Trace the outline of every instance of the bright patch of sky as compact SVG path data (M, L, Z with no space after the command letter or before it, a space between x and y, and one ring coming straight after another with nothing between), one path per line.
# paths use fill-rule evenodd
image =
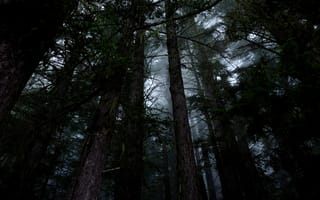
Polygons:
M168 60L167 56L162 56L167 54L167 50L161 46L157 50L152 53L154 55L160 55L159 57L155 57L148 55L152 58L149 58L147 62L149 66L150 74L149 78L145 81L146 104L149 107L154 107L159 109L166 108L171 104L169 92L168 79Z
M152 92L153 101L147 101L147 105L166 106L171 103L168 82L168 65L167 56L161 56L157 57L154 57L150 63L152 79L147 79L145 85L147 90L153 87L158 87L157 89L153 89ZM248 50L247 46L249 41L242 40L228 44L221 53L212 56L212 60L219 60L219 62L227 67L227 70L231 72L239 68L248 66L253 64L258 57L256 53ZM223 22L223 14L216 10L201 13L194 17L196 24L206 29L214 28L215 30L212 34L212 38L213 42L219 41L223 41L226 37L225 33L226 27ZM194 76L189 69L183 68L184 83L186 90L186 95L189 96L195 92L191 89L197 88ZM234 73L230 73L233 74L228 79L232 85L237 84L238 80L238 74ZM248 35L247 39L253 41L263 41L260 37L253 33ZM167 54L165 45L162 45L154 54L163 55ZM187 55L186 57L181 56L182 64L184 64L188 67L189 60ZM274 48L275 44L269 41L263 44L268 48Z
M196 20L198 24L200 24L206 29L208 29L217 24L223 22L222 18L217 16L213 17L209 20L204 20L204 17L200 17L202 16L200 14L198 18L198 16L194 19Z

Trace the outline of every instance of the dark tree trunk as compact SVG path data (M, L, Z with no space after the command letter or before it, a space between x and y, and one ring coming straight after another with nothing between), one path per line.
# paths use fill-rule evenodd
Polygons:
M70 88L70 84L72 79L75 66L75 61L78 57L77 50L80 46L74 45L71 50L70 58L66 58L66 64L56 76L55 86L47 95L49 96L47 100L38 105L32 115L32 116L36 116L30 119L30 129L26 130L24 134L25 140L25 144L17 144L14 140L11 145L18 149L21 149L22 156L14 160L13 167L15 169L13 174L8 176L9 177L5 182L6 187L4 192L9 194L11 193L15 194L11 198L19 199L23 198L32 199L40 199L41 194L40 187L44 188L46 184L45 180L53 170L54 166L49 166L43 163L48 163L55 162L59 155L58 150L59 152L58 146L54 155L49 158L47 157L47 149L60 128L67 113L61 115L63 108L69 99L67 95Z
M105 164L106 160L107 148L107 143L111 138L112 133L114 129L114 125L115 115L117 111L118 107L118 100L120 93L120 88L115 85L113 89L109 88L109 90L102 96L98 107L95 113L91 127L89 129L89 137L82 155L82 160L78 176L77 176L69 198L71 200L90 200L95 199L99 195L102 179L102 174ZM109 85L120 84L118 77L109 82Z
M143 152L144 130L144 58L144 31L138 31L136 34L134 48L132 69L128 76L127 84L129 84L125 90L128 90L129 95L125 98L127 102L124 102L125 116L126 127L125 134L123 137L123 150L120 162L120 169L118 179L118 186L116 190L115 198L118 200L135 199L141 199L143 170Z
M4 3L0 4L0 89L0 122L4 119L11 110L28 80L37 66L43 55L51 45L59 27L61 26L64 19L71 10L76 7L77 0L69 0L65 1L61 0L36 0L32 1L23 1L19 2L13 1L9 3Z
M52 168L50 170L47 166L45 171L44 169L43 162L54 162L54 160L46 160L47 151L48 147L52 142L62 125L65 117L68 113L63 110L64 106L68 103L68 92L70 88L70 84L72 80L75 67L75 59L77 59L76 49L71 50L72 54L69 59L66 59L66 63L64 67L57 76L56 85L50 93L50 99L42 105L39 105L39 108L34 115L38 117L32 122L33 128L31 131L26 133L29 137L30 143L23 152L25 154L24 159L20 165L24 168L19 171L20 175L19 176L20 182L19 186L12 186L17 189L16 194L20 196L18 199L25 198L27 194L38 196L40 195L39 191L35 191L36 185L39 187L40 182L44 177L49 176L49 173L53 171L54 166L48 166ZM38 116L44 116L39 120ZM54 156L57 160L58 154ZM59 151L58 146L55 150ZM79 46L75 46L74 48L79 48Z
M241 133L242 135L237 134L235 130L240 128L238 127L232 127L235 125L225 116L218 116L211 110L204 109L203 112L206 118L214 147L214 152L221 183L223 196L225 200L234 200L232 199L246 200L263 199L264 193L258 176L256 167L252 159L246 140L246 136ZM204 89L204 94L210 103L211 107L215 109L222 109L225 107L221 102L216 84L219 84L213 79L214 75L214 71L213 64L209 62L209 59L204 49L200 47L199 51L200 65L200 74Z
M166 26L167 36L167 45L169 62L170 89L173 106L173 113L175 133L177 153L177 165L178 187L178 199L189 200L196 200L201 199L201 193L199 188L199 184L196 165L194 155L190 128L188 120L188 116L184 91L181 69L181 64L177 41L176 30L176 25L173 19L175 11L173 4L170 0L166 1L166 16L167 22Z
M200 110L203 115L204 115L206 124L207 124L209 136L209 143L211 143L212 147L213 153L215 156L216 167L219 173L223 171L222 162L221 156L220 153L216 139L215 133L212 122L210 114L206 106L202 106ZM205 165L204 167L205 167L208 191L208 198L211 199L216 199L216 191L214 187L213 177L212 176L212 172L210 171L209 173L208 165L210 165L209 154L207 147L206 148L203 144L202 148ZM194 71L194 75L196 80L197 88L199 89L199 93L198 93L203 99L205 98L205 94L202 88L201 82L198 71ZM223 174L219 174L219 176L220 180L222 178L220 176ZM210 180L212 180L212 183L209 183Z
M231 140L230 135L231 130L226 127L222 125L221 121L214 119L212 112L204 107L202 111L205 115L208 126L216 160L217 168L219 175L221 183L224 200L242 199L242 195L237 177L237 167L234 162L233 162L235 158L233 154L233 145ZM214 86L216 84L213 80L214 75L212 71L211 63L208 62L208 58L205 51L202 48L200 51L201 57L200 55L201 63L200 74L202 82L204 89L204 97L209 100L210 104L213 108L218 108L217 104L217 100L214 95L215 91Z
M144 53L145 45L144 30L139 30L134 32L133 39L129 41L132 44L127 48L131 49L127 55L128 59L127 67L129 70L126 77L126 81L124 90L125 92L122 103L125 115L124 119L126 128L123 132L122 141L122 151L120 161L120 170L116 182L117 186L115 192L115 199L118 200L137 199L137 200L141 199L142 194L143 172L143 152L144 130L144 116L145 112L144 105L144 70L145 72L144 64L145 58ZM126 20L129 25L129 31L144 24L145 18L145 0L138 0L136 1L132 1L129 11L129 16Z
M212 145L212 149L215 156L216 166L219 176L222 189L222 193L224 200L241 199L241 192L238 186L235 173L233 165L229 163L233 160L231 153L226 150L227 147L225 143L221 143L225 142L226 136L221 130L221 126L220 121L214 120L212 113L208 107L208 105L202 105L200 111L204 116L208 129L210 141ZM199 72L194 71L194 75L196 79L198 88L201 89L199 95L204 99L208 99L210 107L217 108L216 102L214 94L213 96L215 83L213 80L214 75L212 70L212 63L209 62L207 54L203 47L197 46L198 48L197 60L199 67ZM223 134L225 135L224 141L221 140ZM218 136L219 134L219 143L218 140ZM229 162L225 162L226 159Z
M242 189L246 195L246 199L252 200L257 199L265 200L268 199L268 194L264 188L263 189L263 184L261 179L261 175L256 167L254 159L248 145L248 139L246 131L246 123L240 118L235 119L233 124L234 128L234 134L236 135L235 139L236 147L237 154L235 155L239 158L238 162L242 164L239 165L241 176L241 183Z
M102 75L102 79L105 80L101 86L103 93L101 97L100 103L96 111L91 127L89 130L89 139L81 157L82 163L79 170L79 174L75 177L74 184L71 189L68 200L92 200L97 198L101 192L102 176L103 170L107 160L106 156L108 148L107 144L111 139L112 133L114 130L114 124L119 105L119 101L125 78L130 70L128 70L128 63L131 63L133 48L133 29L135 26L135 18L128 13L125 14L126 18L121 19L123 24L120 32L122 37L116 44L118 48L114 53L118 56L114 62L108 66L110 69L107 71L111 74L106 74ZM143 45L142 40L140 40L135 42L139 45L140 52ZM139 64L144 57L142 56L135 61ZM140 141L136 149L137 152L140 148ZM141 97L136 97L140 100ZM139 53L136 54L141 56Z

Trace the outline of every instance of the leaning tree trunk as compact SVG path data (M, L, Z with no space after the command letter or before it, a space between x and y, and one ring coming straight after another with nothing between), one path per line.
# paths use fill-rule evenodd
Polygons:
M89 129L89 138L85 144L85 148L82 155L81 154L82 159L80 168L78 176L77 176L69 197L70 200L89 200L96 199L100 193L100 189L102 181L102 174L105 164L106 160L107 148L107 143L111 138L112 133L114 129L115 116L118 109L118 101L120 93L121 83L121 74L117 74L117 76L115 76L105 84L109 85L107 90L102 96L99 104L94 116L93 121Z
M44 1L36 0L32 1L6 1L0 3L0 122L4 119L11 110L28 80L37 66L43 55L52 44L55 36L64 19L72 9L76 7L77 0L42 0Z
M82 154L81 157L81 164L79 167L78 173L71 188L68 198L70 200L89 200L96 199L100 193L102 181L102 173L107 160L108 143L111 139L112 134L115 128L115 124L116 112L118 111L119 101L121 91L127 71L127 65L119 60L115 60L114 63L110 63L108 74L102 75L103 79L101 81L101 97L100 102L95 112L92 123L88 129L88 139ZM118 44L117 55L123 59L127 58L129 50L129 43L133 40L130 38L131 34L124 28L123 33L125 33L122 39Z
M89 130L89 138L82 155L82 160L78 175L75 179L75 182L71 189L69 196L69 200L92 200L97 198L100 192L102 181L102 175L107 157L106 156L108 148L107 144L110 140L115 127L114 126L116 115L119 105L119 100L123 86L125 77L127 77L128 69L128 63L130 63L133 50L133 29L135 25L134 17L133 20L129 14L126 18L123 18L123 25L120 32L122 37L117 43L116 55L118 56L114 61L113 66L111 63L107 71L111 74L104 74L104 77L107 76L106 81L103 83L102 88L103 93L101 97L100 103L97 109L90 129Z
M178 48L176 32L176 25L174 19L173 20L175 10L171 1L167 0L166 3L166 17L167 21L166 25L167 37L167 44L169 63L170 89L173 106L173 114L177 154L177 165L178 187L178 199L185 200L197 200L201 199L201 193L200 191L196 165L194 155L190 127L188 120L188 116L185 97L182 77L180 56Z
M73 46L71 48L69 57L66 58L65 65L57 75L55 87L50 92L50 98L40 106L35 112L34 116L44 116L43 119L35 118L32 120L33 127L31 131L26 133L30 142L24 148L23 153L25 154L23 157L24 159L17 162L17 165L23 168L18 170L19 184L14 184L12 187L18 197L17 199L27 198L27 194L29 199L35 199L35 197L41 195L39 191L35 191L35 188L39 188L39 182L53 170L53 166L46 167L46 170L38 170L44 167L42 161L46 158L48 146L49 146L68 113L64 111L64 107L68 102L69 99L67 94L70 89L70 85L72 81L74 71L76 66L75 64L79 55L79 51L83 46L79 41L75 41ZM38 187L34 186L38 185Z

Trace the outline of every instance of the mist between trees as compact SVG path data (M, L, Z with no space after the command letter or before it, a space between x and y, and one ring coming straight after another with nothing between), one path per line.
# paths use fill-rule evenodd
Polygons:
M185 0L129 0L125 1L91 0L9 0L0 2L0 199L9 200L94 200L289 200L315 200L320 198L320 140L318 131L320 104L320 2L312 0L297 1L279 0L205 0L199 1Z

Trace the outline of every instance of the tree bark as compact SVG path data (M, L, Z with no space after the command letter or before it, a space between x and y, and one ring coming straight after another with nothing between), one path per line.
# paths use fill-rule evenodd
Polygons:
M11 110L28 80L37 66L43 55L51 45L56 34L64 19L72 9L76 7L77 0L69 0L65 1L61 0L36 0L32 1L11 1L5 4L0 4L0 89L0 122L4 119Z
M125 66L129 69L127 73L125 86L123 89L125 92L122 103L124 111L124 126L126 127L122 134L122 151L120 159L120 170L116 182L115 199L120 200L135 199L139 200L142 196L143 170L143 154L144 128L144 116L145 112L144 105L144 74L145 69L144 67L145 55L144 57L145 41L145 30L139 30L134 32L128 48L131 49L126 56L129 58L128 62ZM125 20L127 21L128 25L127 29L129 33L137 27L143 26L145 19L145 0L139 0L135 1L131 1L130 7L128 9L128 16Z
M127 82L129 84L126 89L129 93L124 103L126 128L124 137L123 138L123 150L120 162L120 169L118 179L118 186L116 190L115 199L121 200L132 199L141 199L143 170L143 152L144 130L144 54L144 31L138 31L136 34L133 57L133 62L131 71L128 75L129 79Z
M111 140L112 133L114 130L114 124L119 105L119 100L125 79L129 71L128 68L128 63L131 63L133 47L133 27L135 26L134 19L136 18L130 18L130 14L122 19L124 24L121 28L120 35L121 33L121 39L115 44L118 47L114 53L118 56L112 66L111 62L108 71L111 74L103 74L102 78L104 81L101 86L103 91L99 105L95 113L91 127L88 131L89 133L89 139L81 156L82 160L82 163L79 170L79 174L75 178L75 182L71 189L68 199L71 200L92 200L97 198L100 192L102 181L102 175L106 160L106 156L108 148L107 142ZM145 57L139 57L139 61Z
M188 120L188 116L184 91L181 69L181 64L177 41L176 30L176 25L173 19L175 10L171 1L167 0L166 3L166 17L167 21L166 25L167 37L167 44L169 63L170 89L173 106L173 113L175 133L177 153L177 164L178 186L178 199L189 200L197 200L201 199L201 193L200 191L196 165L194 155L190 128Z
M98 107L95 113L92 124L89 130L89 138L85 146L82 156L82 160L80 168L79 175L77 176L69 198L71 200L90 200L95 199L99 195L102 179L102 174L105 164L106 160L107 148L107 143L111 138L112 133L114 129L114 125L115 115L118 108L118 100L120 93L120 88L115 86L114 89L110 89L102 96ZM108 84L112 85L112 81ZM118 79L114 79L114 81Z

